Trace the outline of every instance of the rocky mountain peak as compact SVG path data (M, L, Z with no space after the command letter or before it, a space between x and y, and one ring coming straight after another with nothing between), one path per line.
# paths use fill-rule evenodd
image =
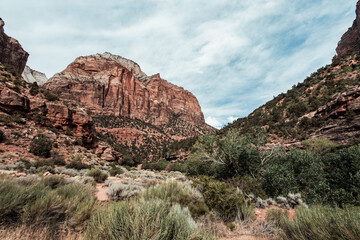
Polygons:
M21 74L23 71L25 67L29 54L25 51L17 40L6 35L4 31L4 27L5 23L0 17L0 61L1 63L12 67L17 73Z
M349 28L347 32L343 35L336 49L336 53L338 53L334 56L333 60L337 60L342 58L355 52L359 52L360 50L360 0L359 0L357 4L356 11L356 18L353 23L352 27Z
M102 58L115 61L125 68L132 72L133 74L138 76L139 77L143 77L147 76L141 69L139 65L133 61L122 57L117 55L112 54L108 52L104 52L103 54L98 54L92 55L97 58Z
M22 74L22 76L27 82L32 83L37 82L38 85L42 85L47 82L48 79L45 74L38 71L32 69L28 66L25 66L25 68Z

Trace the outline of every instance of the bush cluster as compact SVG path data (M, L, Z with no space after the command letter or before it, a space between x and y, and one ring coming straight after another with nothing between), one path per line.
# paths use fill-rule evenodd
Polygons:
M108 178L108 174L103 171L99 169L92 169L86 173L86 177L87 176L93 177L96 182L98 183L102 183Z
M50 157L52 148L52 142L49 138L42 134L38 134L32 141L30 145L30 152L37 156L45 157L46 158Z

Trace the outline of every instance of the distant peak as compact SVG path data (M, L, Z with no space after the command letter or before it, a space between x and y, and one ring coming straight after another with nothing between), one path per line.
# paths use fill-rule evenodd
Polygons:
M139 65L135 62L129 59L122 57L118 55L114 55L114 54L107 52L105 52L101 54L99 53L91 56L93 56L97 58L102 58L112 60L117 62L132 72L136 75L140 77L146 77L147 75L143 72L142 71Z

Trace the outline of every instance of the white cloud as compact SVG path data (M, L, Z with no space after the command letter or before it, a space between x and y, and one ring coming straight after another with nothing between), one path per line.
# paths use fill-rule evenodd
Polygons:
M216 128L220 129L223 125L222 123L218 121L215 117L209 116L206 119L206 123Z
M119 0L95 1L65 0L60 2L43 0L3 0L1 4L0 15L6 22L5 31L11 36L17 38L30 55L28 63L34 69L45 72L49 77L62 70L78 56L108 51L135 60L148 75L160 72L162 77L193 92L198 99L207 119L217 126L225 124L234 116L245 116L274 96L285 91L315 70L331 61L337 42L353 21L356 0L289 1L283 0L231 0L225 1L219 0L205 1L175 0L171 1L159 0Z

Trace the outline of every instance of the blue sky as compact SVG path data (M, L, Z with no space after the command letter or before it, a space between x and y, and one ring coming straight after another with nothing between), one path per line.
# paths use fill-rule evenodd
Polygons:
M5 22L5 32L18 40L30 54L28 65L34 69L45 73L49 77L62 70L77 57L107 51L131 59L139 64L144 72L149 75L160 73L161 77L190 91L198 98L207 122L215 127L219 127L239 117L243 117L281 92L285 92L293 85L300 82L320 67L330 63L335 51L336 46L342 35L352 24L355 17L356 0L315 0L311 1L297 0L184 0L108 0L96 1L64 0L60 1L38 0L1 0L0 16Z

